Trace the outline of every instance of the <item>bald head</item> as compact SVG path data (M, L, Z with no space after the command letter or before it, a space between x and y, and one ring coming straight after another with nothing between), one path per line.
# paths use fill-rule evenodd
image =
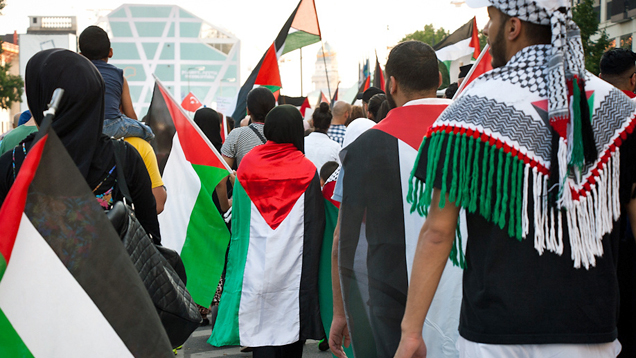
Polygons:
M351 106L349 103L342 101L337 101L334 105L332 112L333 115L332 124L345 124L350 114L351 110Z

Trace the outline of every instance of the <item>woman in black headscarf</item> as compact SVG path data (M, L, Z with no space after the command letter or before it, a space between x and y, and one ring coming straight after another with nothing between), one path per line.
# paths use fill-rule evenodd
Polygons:
M196 111L194 117L195 122L203 132L217 150L220 151L222 146L223 142L221 135L221 119L219 115L216 111L211 108L202 108Z
M267 142L254 148L243 157L238 169L234 198L232 237L227 265L226 287L221 298L217 320L209 343L218 346L240 343L253 348L253 358L296 358L302 356L304 340L324 338L318 300L318 268L325 223L324 203L316 168L303 154L304 128L301 113L294 106L282 105L271 110L266 116L264 130Z
M123 198L116 185L116 173L113 140L102 134L104 118L104 81L95 67L84 57L71 51L60 49L52 49L38 52L27 62L25 84L29 108L38 126L42 124L43 114L56 88L61 88L65 91L55 117L52 123L53 128L103 208L109 208L114 202ZM136 215L143 227L156 242L160 242L160 234L151 182L142 160L136 150L125 142L124 173L135 208ZM0 157L0 205L2 204L24 160L26 154L32 147L35 134L26 138L22 143Z

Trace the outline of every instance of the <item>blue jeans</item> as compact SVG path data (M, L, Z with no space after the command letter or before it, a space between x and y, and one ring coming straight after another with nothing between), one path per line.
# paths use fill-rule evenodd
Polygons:
M109 119L105 119L103 129L104 134L116 139L128 137L139 137L147 141L152 140L155 136L150 127L139 121L128 117L122 114L120 117Z

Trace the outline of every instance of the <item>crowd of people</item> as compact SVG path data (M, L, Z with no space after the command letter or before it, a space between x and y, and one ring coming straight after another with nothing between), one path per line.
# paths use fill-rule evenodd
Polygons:
M490 19L486 28L494 69L471 82L461 93L455 93L471 66L463 67L458 81L437 98L442 79L433 47L418 41L401 42L392 49L386 63L386 92L372 86L361 94L361 107L341 101L319 104L307 120L295 106L277 104L273 93L265 87L253 88L247 98L247 117L223 139L221 135L223 115L208 107L194 113L193 121L234 171L218 184L213 196L217 208L227 221L232 238L223 259L226 265L213 304L218 311L209 343L216 346L241 345L255 357L301 357L306 339L322 340L320 347L341 358L352 352L356 357L631 357L636 355L634 258L636 243L630 222L636 221L636 145L632 134L636 123L636 53L625 49L610 49L602 56L598 77L586 71L580 36L568 2L525 0L467 0L468 6L487 6ZM160 176L151 128L136 118L124 72L107 62L114 55L105 30L91 25L79 37L80 54L60 49L43 50L27 63L25 85L29 110L16 117L16 128L0 141L0 206L4 201L34 142L54 89L63 87L65 94L51 125L105 211L124 198L116 179L115 144L121 138L125 144L124 172L138 220L157 246L162 243L157 215L163 211L168 193ZM320 315L319 288L322 243L328 244L333 315L328 322ZM328 218L330 204L339 210L333 227ZM199 307L206 324L211 307Z

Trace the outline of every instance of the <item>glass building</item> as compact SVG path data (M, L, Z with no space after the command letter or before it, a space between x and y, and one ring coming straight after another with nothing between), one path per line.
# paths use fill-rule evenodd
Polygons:
M223 113L231 115L234 108L234 102L240 86L239 62L240 58L240 40L228 31L215 26L177 6L167 5L135 5L125 4L114 10L105 17L101 18L97 25L105 29L109 34L114 55L108 62L123 69L130 88L131 95L135 110L140 119L146 114L150 103L154 86L154 73L179 103L191 91L204 105L214 108Z

